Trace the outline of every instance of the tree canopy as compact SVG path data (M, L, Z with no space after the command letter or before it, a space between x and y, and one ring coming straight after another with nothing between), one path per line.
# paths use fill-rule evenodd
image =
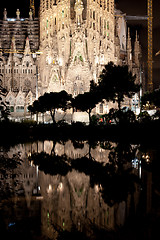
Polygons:
M84 94L80 94L75 97L72 102L73 103L73 107L75 107L77 111L78 110L79 110L87 112L89 115L89 121L91 124L91 113L92 109L96 107L96 105L98 102L96 100L96 95L92 92L85 92Z
M64 112L65 111L69 108L70 108L71 95L69 95L66 91L62 91L60 92L54 92L46 93L38 98L38 100L34 101L33 106L29 106L29 110L33 112L33 113L38 112L45 113L43 112L49 111L53 121L53 123L56 123L55 118L56 109L57 109L61 108Z
M128 66L126 65L122 66L118 65L116 65L112 62L111 62L106 65L101 74L99 78L99 87L101 94L102 99L107 99L105 100L110 101L117 102L119 110L121 110L121 104L124 100L125 96L131 98L135 93L139 91L140 87L140 85L135 83L136 78L137 77L132 75L132 73L128 70Z
M153 105L159 108L160 106L160 90L158 90L151 92L147 92L143 95L141 99L141 103L142 105L146 105L148 103L151 105Z
M0 85L0 119L3 120L8 120L8 116L10 115L9 102L6 101L2 98L5 97L6 97L7 91L7 90Z
M89 121L91 124L91 115L92 109L94 109L98 103L99 102L102 100L101 97L100 93L97 91L99 91L97 85L93 82L95 81L91 81L90 86L90 91L82 94L77 95L73 100L72 98L72 104L73 108L76 108L76 110L79 110L87 112L89 115Z

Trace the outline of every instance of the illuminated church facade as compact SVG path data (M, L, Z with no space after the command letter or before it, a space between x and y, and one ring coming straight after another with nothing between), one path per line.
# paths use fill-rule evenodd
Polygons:
M20 114L25 115L27 112L27 107L39 96L47 92L49 92L65 90L73 96L89 91L90 81L93 80L97 83L101 71L108 62L112 61L116 64L124 65L127 64L129 68L137 77L137 82L140 82L140 70L141 50L137 34L135 38L134 49L132 49L132 40L126 26L125 14L115 8L114 0L56 0L40 0L39 18L34 18L31 9L28 18L22 19L19 10L17 10L15 19L11 19L7 17L7 12L5 9L3 20L0 20L0 79L1 83L8 91L7 99L10 103L13 115Z

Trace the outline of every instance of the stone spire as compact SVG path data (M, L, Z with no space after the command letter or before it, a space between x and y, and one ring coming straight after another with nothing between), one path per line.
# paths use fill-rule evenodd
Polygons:
M25 46L24 55L25 55L29 54L31 51L30 47L29 38L27 36L26 41L26 45Z
M136 65L139 66L140 62L139 60L140 60L141 51L140 44L138 39L138 35L136 30L136 36L134 46L134 60Z
M17 20L20 20L20 12L18 8L16 12Z
M13 35L11 42L10 52L9 56L8 61L7 61L10 66L11 64L11 75L10 88L11 92L13 90L15 86L14 75L13 68L14 70L15 61L16 45L14 36Z
M128 28L128 32L127 45L127 51L132 51L131 41L130 32L130 28Z
M3 20L5 20L6 22L7 18L7 11L5 7L3 14Z
M30 8L29 16L29 20L33 20L33 13L31 9Z
M128 27L128 31L127 46L127 56L128 64L131 71L132 68L132 47L130 34L130 30Z
M16 48L15 37L13 35L11 42L11 49L10 47L11 51L12 52L16 52Z
M2 44L0 39L0 57L2 57Z
M76 0L75 6L74 9L76 13L76 22L77 26L80 26L82 23L82 15L83 9L84 9L82 0Z

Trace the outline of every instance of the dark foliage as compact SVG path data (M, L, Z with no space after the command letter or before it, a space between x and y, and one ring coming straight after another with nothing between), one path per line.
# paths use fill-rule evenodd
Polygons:
M36 113L43 113L47 111L49 111L52 118L54 124L56 123L55 118L56 109L62 108L61 109L64 111L71 107L70 101L71 103L71 95L69 95L66 91L63 91L59 92L54 92L46 93L42 96L40 96L38 100L34 101L33 105L28 107L28 109L31 113L35 114Z
M7 90L0 85L0 119L6 121L8 121L8 118L10 114L9 102L6 101L2 98L5 97L7 94Z
M43 152L39 153L34 153L29 159L34 161L34 164L39 166L39 169L45 172L46 174L55 175L59 174L63 176L67 175L69 171L71 171L74 169L90 177L90 183L93 188L96 185L100 186L100 190L105 202L111 206L118 202L118 203L126 199L129 193L134 192L134 185L136 181L138 181L135 175L131 173L131 169L128 167L126 169L125 165L132 160L135 156L135 150L132 149L130 145L119 144L115 147L111 146L112 145L104 144L110 149L109 156L109 163L106 164L102 162L102 163L95 161L89 152L89 157L83 157L75 159L67 158L66 154L61 156L56 156L53 154L50 155Z
M42 153L34 153L30 158L29 156L29 160L33 160L35 165L38 165L40 170L42 170L46 173L45 174L55 175L60 174L60 175L65 176L71 169L69 165L66 161L66 157L65 155L61 156L50 155L44 152L40 152Z
M102 99L107 99L105 100L110 101L117 102L119 110L121 110L121 104L124 100L124 97L128 97L131 98L135 93L139 91L140 87L141 86L135 83L136 76L133 76L131 72L129 72L128 67L127 65L124 66L116 65L115 66L113 62L111 62L106 65L101 74L99 80L99 88L101 93Z
M159 108L160 106L160 90L156 90L152 92L147 92L142 96L141 101L142 106L146 105L148 103L149 106L148 107L152 106L153 108L153 105Z

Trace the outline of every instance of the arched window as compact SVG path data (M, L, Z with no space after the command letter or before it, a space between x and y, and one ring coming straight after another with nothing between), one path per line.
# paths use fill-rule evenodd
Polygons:
M76 83L74 83L74 90L73 88L74 95L75 97L78 93L78 87Z
M14 112L14 106L10 106L10 112Z
M102 102L99 106L99 113L102 114L103 114L103 106Z
M16 112L24 112L24 106L17 106L16 108Z

